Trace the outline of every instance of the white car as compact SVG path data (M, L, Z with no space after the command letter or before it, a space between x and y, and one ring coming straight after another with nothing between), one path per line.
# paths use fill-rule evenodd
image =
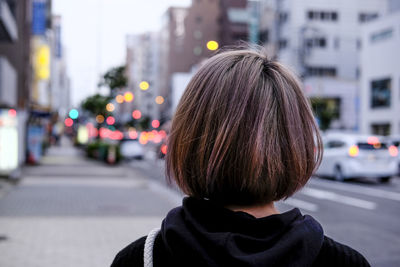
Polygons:
M389 136L388 138L388 142L396 147L397 147L398 151L400 148L400 135L392 135L394 136ZM398 167L398 171L397 175L400 175L400 153L398 153L397 159Z
M350 178L361 177L376 178L383 182L389 182L390 179L397 174L397 163L398 149L389 143L385 143L383 137L377 136L368 136L355 134L339 133L333 133L323 136L324 150L323 160L315 175L332 177L340 181Z
M144 157L144 150L142 145L135 139L122 139L120 142L120 152L122 156L126 159L143 159Z

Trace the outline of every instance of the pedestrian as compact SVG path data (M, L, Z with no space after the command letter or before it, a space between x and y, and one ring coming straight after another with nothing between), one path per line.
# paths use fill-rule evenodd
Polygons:
M365 258L352 248L339 243L324 235L321 225L312 216L304 215L296 208L281 214L274 206L274 202L288 198L305 185L321 161L322 153L321 138L309 104L295 75L280 63L269 59L260 48L245 48L236 50L227 50L208 59L190 81L180 101L173 119L166 157L166 173L169 180L175 182L186 195L181 206L171 210L163 221L160 230L156 229L124 248L115 258L112 267L135 266L243 266L370 266Z

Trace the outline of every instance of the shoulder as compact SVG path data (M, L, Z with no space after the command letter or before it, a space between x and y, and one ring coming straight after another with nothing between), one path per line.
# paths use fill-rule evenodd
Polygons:
M335 241L328 237L324 236L324 240L321 249L317 258L313 265L314 267L321 266L327 267L330 266L337 266L348 267L352 266L357 267L370 267L370 265L363 255L362 255L357 251L347 246Z
M119 252L116 256L111 266L112 267L116 267L137 266L143 266L144 262L143 261L144 246L146 241L146 236L145 236L143 237L142 237L130 244Z

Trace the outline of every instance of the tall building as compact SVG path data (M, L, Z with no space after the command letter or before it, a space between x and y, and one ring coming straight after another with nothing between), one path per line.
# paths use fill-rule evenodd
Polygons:
M128 88L134 95L134 100L130 106L130 111L137 109L141 111L143 117L147 117L152 120L159 119L159 107L156 103L156 98L159 94L159 34L154 32L140 34L127 36L127 51L126 74L128 78Z
M30 91L31 68L30 63L30 40L31 28L30 13L31 0L0 0L0 175L14 176L19 167L25 161L26 135L26 125L28 114Z
M360 60L361 70L360 81L361 109L360 124L362 133L384 135L395 134L400 135L400 55L399 51L400 45L400 5L396 12L380 18L372 22L365 24L361 29L361 55Z
M170 116L170 111L169 107L171 103L170 95L172 74L176 72L182 72L186 71L186 65L184 60L184 39L186 31L185 30L185 19L188 12L188 8L180 7L170 7L163 16L162 21L162 27L160 31L160 51L159 56L160 60L159 69L159 89L160 95L164 97L165 101L163 105L160 106L160 110L161 122L167 121Z
M70 101L70 83L67 71L66 57L65 54L66 52L63 46L61 37L62 25L62 21L60 16L52 16L52 27L49 33L49 41L51 54L50 55L51 60L50 65L50 98L51 110L57 113L60 118L66 117L71 104Z
M171 118L173 111L171 108L172 102L172 77L174 73L185 73L190 72L195 65L214 54L215 50L223 46L237 44L240 40L244 41L248 41L248 19L247 0L193 0L190 7L186 8L176 8L172 7L168 9L163 18L163 27L161 31L160 68L160 93L166 98L166 103L161 108L161 112L162 120L167 120Z
M264 34L268 37L266 42L272 42L279 60L294 69L303 79L306 94L311 98L320 123L324 121L327 116L334 119L329 127L347 129L358 130L359 101L358 80L360 71L359 67L360 33L361 26L368 21L376 19L386 13L388 9L388 1L374 0L331 1L315 0L297 1L293 0L263 0L264 9L269 10L269 16L274 18L271 26L264 26ZM270 11L275 9L275 16Z

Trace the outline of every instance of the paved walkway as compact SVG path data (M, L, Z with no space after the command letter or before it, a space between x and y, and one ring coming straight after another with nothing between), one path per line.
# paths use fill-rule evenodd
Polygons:
M62 147L52 147L43 159L41 165L24 168L22 181L9 192L0 198L0 267L56 267L71 266L94 267L109 266L118 251L137 238L146 234L153 228L160 225L162 219L169 210L180 203L180 197L160 184L143 176L134 169L121 166L114 167L86 159L78 150L72 147L64 140Z

